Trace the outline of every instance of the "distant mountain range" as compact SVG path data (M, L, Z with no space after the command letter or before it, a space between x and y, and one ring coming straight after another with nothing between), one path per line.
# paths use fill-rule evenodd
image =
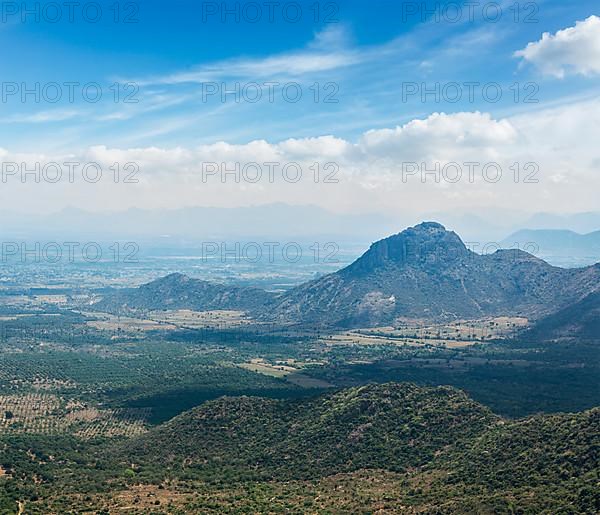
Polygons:
M507 235L515 233L524 228L532 230L564 230L576 232L582 234L592 232L600 229L600 212L585 212L569 214L541 213L534 214L504 209L478 209L477 212L432 212L422 214L421 219L441 220L447 226L451 226L458 232L465 237L465 241L476 241L480 242L501 241L505 239Z
M130 209L118 212L91 212L74 208L64 209L49 216L0 212L3 222L2 237L41 238L85 237L87 241L106 241L127 238L139 243L152 241L155 245L162 242L165 246L181 244L188 246L215 238L245 239L258 237L287 238L312 238L323 235L361 239L380 230L382 235L391 230L399 222L394 217L372 214L338 214L313 205L292 205L280 203L232 208L210 207L188 207L176 209Z
M502 244L507 246L516 243L520 245L520 248L529 243L534 243L543 249L566 253L573 251L591 251L600 252L600 230L585 234L580 234L573 231L565 230L541 230L523 229L512 234L503 240Z
M600 231L583 234L568 230L546 229L541 230L525 229L516 232L504 239L499 245L504 248L517 248L531 252L539 257L556 264L567 264L571 266L578 262L582 264L600 262Z
M526 227L535 230L567 230L585 233L600 229L600 212L579 213L564 215L544 213L532 214L519 211L478 209L477 213L436 212L416 214L389 214L367 213L354 214L336 213L314 205L293 205L281 203L244 207L187 207L176 209L143 209L133 208L121 211L92 212L75 208L67 208L57 212L43 215L0 211L3 224L0 234L1 238L49 239L70 237L84 238L88 241L106 241L127 238L140 243L150 241L172 246L180 242L187 245L213 238L237 238L270 237L291 239L308 238L325 235L354 242L371 241L373 237L382 237L393 232L397 227L411 225L422 219L441 220L447 226L451 226L464 236L466 242L476 241L482 243L503 241L507 235Z
M258 318L285 324L314 324L339 327L364 327L390 324L399 318L408 318L445 320L500 315L517 315L538 318L577 303L600 287L600 264L579 269L564 269L553 266L521 250L501 250L489 255L480 255L468 249L456 233L446 230L440 223L426 222L372 244L367 252L346 268L277 295L260 290L217 285L174 274L135 289L118 291L106 297L94 306L101 310L142 310L187 308L196 310L233 309L249 311Z

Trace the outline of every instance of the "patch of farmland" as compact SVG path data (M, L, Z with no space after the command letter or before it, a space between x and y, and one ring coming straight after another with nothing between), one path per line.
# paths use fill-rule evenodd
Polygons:
M78 401L67 401L60 396L44 393L30 393L17 395L0 395L0 433L17 434L34 434L55 435L69 433L74 434L84 439L99 437L135 436L141 434L147 430L147 420L150 415L150 410L133 408L123 409L103 409L85 404Z
M202 328L219 329L226 329L244 326L254 323L244 312L229 310L200 311L184 310L173 310L171 311L164 311L152 312L149 317L162 323L169 324L184 328L198 329Z
M87 325L99 330L110 331L137 332L176 329L175 325L155 320L109 315L98 316L96 313L96 319L86 322Z

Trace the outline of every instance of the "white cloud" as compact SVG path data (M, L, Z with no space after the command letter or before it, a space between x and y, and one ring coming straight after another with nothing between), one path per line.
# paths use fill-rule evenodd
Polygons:
M361 141L361 145L366 152L384 154L390 157L401 157L406 160L412 158L419 159L428 155L443 154L449 155L454 150L464 151L468 149L485 150L512 142L516 136L516 132L508 120L494 120L489 113L471 112L461 112L453 114L434 113L425 119L416 119L394 129L371 130L365 133Z
M105 180L95 184L76 182L72 184L23 184L13 176L5 186L2 201L5 209L56 209L78 202L77 207L100 210L110 209L174 207L197 205L234 206L269 203L274 199L292 204L315 204L332 210L356 212L377 211L390 213L489 207L544 211L550 206L557 210L597 210L596 192L600 190L600 176L597 172L597 135L600 131L600 98L502 119L481 112L436 113L394 128L370 130L354 141L330 135L273 142L258 140L239 145L221 141L194 147L144 147L132 148L90 147L77 155L59 156L24 156L0 149L2 162L64 161L99 162L105 172ZM424 163L428 170L451 163L469 163L499 163L504 177L498 182L484 181L479 171L473 183L464 176L459 182L423 180L420 175L411 176L407 183L402 176L403 163ZM263 177L260 181L234 180L231 173L224 183L220 174L202 181L203 163L225 163L228 170L254 163L262 165ZM109 171L115 162L139 164L138 184L115 183ZM282 180L281 169L287 163L299 163L302 170L302 180L294 183ZM314 164L319 163L320 180L329 172L323 168L331 161L339 166L335 184L314 180ZM523 183L526 163L535 163L539 170L534 183ZM265 163L279 163L274 181L269 180ZM514 178L514 164L519 163L519 181Z
M600 17L593 15L583 21L577 21L575 26L558 31L553 35L547 32L543 33L542 38L538 41L529 43L525 48L514 53L515 57L520 57L536 66L543 74L561 78L570 73L588 76L600 74Z

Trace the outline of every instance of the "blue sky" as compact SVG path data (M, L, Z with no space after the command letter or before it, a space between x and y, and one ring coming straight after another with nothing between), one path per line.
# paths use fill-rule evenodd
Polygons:
M482 110L503 115L534 107L514 100L514 84L542 104L559 101L564 97L592 94L599 81L581 77L568 81L539 76L533 66L520 66L513 53L539 38L544 30L553 33L593 14L594 2L542 2L518 4L522 21L516 23L513 2L504 2L502 15L496 24L484 19L481 7L473 7L474 22L469 21L466 8L458 23L448 22L457 12L439 2L429 2L428 10L440 6L440 22L418 2L376 1L321 2L319 15L312 1L301 3L303 10L298 22L287 21L280 8L273 7L274 22L269 21L265 6L258 23L251 23L252 10L238 23L231 13L222 22L222 4L234 9L236 2L169 2L145 1L134 9L122 1L120 19L129 15L134 23L114 23L115 12L106 1L100 22L89 24L78 10L74 10L75 24L68 21L66 8L59 23L36 22L31 14L23 24L17 15L6 14L0 32L0 45L9 50L3 57L3 80L33 87L35 83L93 82L102 85L103 98L96 104L84 103L80 87L75 87L75 102L35 102L31 94L24 104L15 94L2 103L2 146L27 152L33 136L42 149L92 145L192 145L222 139L233 143L263 138L273 140L329 134L348 138L370 129L393 126L436 111ZM266 87L262 90L263 102L235 102L233 94L224 102L211 93L197 82L161 83L163 79L205 69L205 83L216 82L219 89L269 81L301 83L303 98L297 103L287 102L276 90L273 102L266 101ZM502 99L496 103L486 102L481 92L475 91L474 101L436 102L431 95L425 106L416 93L402 98L403 83L414 82L420 85L424 80L430 87L437 82L496 82L502 86ZM323 69L300 71L271 69L257 73L262 61L272 58L297 59L303 56L330 56L336 61ZM132 97L138 104L115 103L111 86L116 81L124 94L135 92L133 82L140 88ZM320 102L314 102L315 82L321 91ZM327 93L338 103L325 103ZM488 18L492 19L497 11L489 7ZM64 100L69 89L61 87ZM237 71L236 62L247 67ZM256 92L248 90L241 100ZM295 17L290 7L287 18ZM220 11L212 14L213 4Z
M589 111L585 103L597 101L600 83L596 14L600 14L597 1L480 2L456 12L456 2L343 1L299 2L301 15L285 0L272 7L274 21L269 20L266 2L119 2L118 23L113 0L101 3L103 9L97 24L86 20L81 7L73 9L74 23L64 7L56 24L47 19L59 15L50 9L40 20L3 8L0 35L2 49L3 98L0 107L0 149L6 158L17 155L60 156L103 152L124 153L134 149L138 157L173 152L180 156L222 141L244 154L256 140L275 146L292 139L327 155L342 151L346 162L364 149L370 131L389 131L406 126L418 133L420 119L435 138L461 127L457 142L471 138L467 150L473 150L478 131L490 127L497 144L528 143L527 151L547 155L541 128L547 120L564 120L563 108L577 113ZM62 99L54 103L45 98L35 101L33 93L21 99L22 88L46 87L47 98L56 94L51 82L58 83ZM567 177L568 168L580 167L563 154L561 168L547 171L556 183ZM83 100L83 84L98 84L103 96L96 104ZM448 89L444 98L421 97L421 88L440 88L457 83L461 90ZM135 198L146 207L156 205L150 198L126 196L112 207L133 207ZM238 22L231 13L223 20L223 8L235 9L236 4L247 9ZM232 90L247 87L239 102L230 94L221 99L221 89ZM592 148L582 150L582 167L593 168ZM429 118L437 112L449 116L441 129ZM483 86L492 84L492 97L500 90L502 97L495 102L484 95ZM369 156L369 162L401 158L390 154ZM379 180L364 180L359 188L381 188ZM488 156L503 151L498 146L482 149ZM64 83L73 83L74 101L68 101L69 87ZM169 163L158 161L148 167L169 168ZM260 85L260 101L248 101L257 95L256 84ZM302 98L294 103L289 99L300 90ZM258 16L252 5L259 5L263 15ZM307 201L301 195L288 201ZM447 159L440 149L435 158ZM115 83L120 94L115 103ZM401 137L414 138L406 130ZM256 24L247 18L258 17Z

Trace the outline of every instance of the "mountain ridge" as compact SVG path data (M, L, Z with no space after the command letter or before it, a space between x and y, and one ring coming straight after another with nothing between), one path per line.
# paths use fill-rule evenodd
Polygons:
M351 327L392 324L397 317L434 319L471 318L504 314L537 317L579 300L597 287L600 282L600 264L578 269L564 269L555 267L536 257L521 250L500 250L488 255L480 255L468 249L456 233L449 231L436 222L424 222L373 244L361 257L343 269L292 289L276 301L270 314L282 322L297 321Z
M95 304L95 309L186 309L205 310L228 309L247 311L258 318L288 325L301 323L341 327L361 327L392 324L398 318L434 319L480 318L486 316L509 315L540 318L577 302L598 289L600 284L600 264L574 269L558 268L522 250L499 249L492 254L482 255L469 250L458 235L436 222L424 222L372 244L362 256L346 267L277 295L257 288L232 286L188 278L180 274L172 274L137 288L119 292Z
M138 310L144 310L189 309L201 311L220 310L233 310L246 311L258 309L272 300L273 295L261 289L250 287L229 286L193 278L180 273L173 273L135 288L121 289L91 305L96 310L120 314Z

